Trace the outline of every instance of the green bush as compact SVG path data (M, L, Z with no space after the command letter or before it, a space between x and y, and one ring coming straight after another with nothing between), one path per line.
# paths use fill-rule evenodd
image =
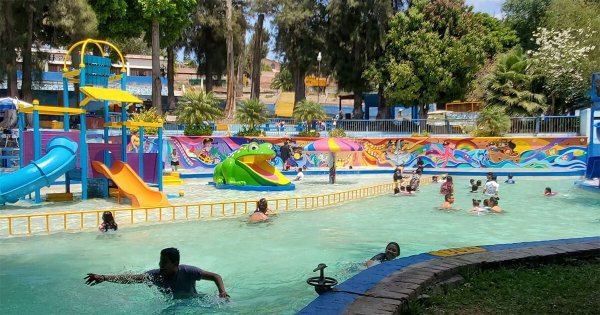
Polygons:
M312 130L308 131L305 131L299 132L298 136L301 137L320 137L320 133L316 131Z
M212 127L211 126L207 124L202 124L204 125L186 125L184 131L184 135L189 136L208 136L212 135L213 131Z
M332 137L346 137L346 134L344 129L340 128L336 128L329 131L329 136Z
M429 132L425 131L424 131L419 134L420 133L413 133L412 132L411 137L428 137L430 136Z
M260 130L254 129L247 129L246 127L242 127L242 131L241 129L237 134L237 136L263 136L264 134L264 132Z
M511 128L512 124L510 118L506 113L504 109L498 106L485 106L480 112L476 125L477 126L473 133L474 136L483 137L497 137L502 136L509 132Z

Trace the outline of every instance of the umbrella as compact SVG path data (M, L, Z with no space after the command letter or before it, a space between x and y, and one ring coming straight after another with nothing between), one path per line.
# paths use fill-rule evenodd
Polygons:
M304 147L304 151L321 152L330 152L329 158L330 174L330 183L335 183L335 152L345 152L362 151L362 146L359 144L346 139L331 137L318 140L308 144Z
M33 106L32 104L25 102L19 100L15 98L5 97L1 98L0 99L0 110L17 110L18 108L18 104L23 105L27 107Z

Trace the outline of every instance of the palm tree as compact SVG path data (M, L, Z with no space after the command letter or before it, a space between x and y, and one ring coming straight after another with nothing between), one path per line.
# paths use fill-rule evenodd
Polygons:
M293 82L291 73L287 68L283 68L274 78L272 82L270 87L273 89L285 91L292 91L294 87L293 86Z
M510 117L506 113L503 108L496 106L491 106L487 105L481 110L476 124L477 128L474 133L475 136L484 137L496 137L503 136L510 131L512 125Z
M189 91L184 94L179 101L179 104L176 111L178 121L182 123L194 126L206 125L205 121L215 121L223 117L223 111L219 106L219 100L214 96L213 92L206 93L202 90L196 91Z
M506 113L512 116L529 116L541 114L548 108L545 94L537 93L533 88L536 76L529 72L530 63L526 55L521 48L517 48L502 56L501 56L490 76L487 86L487 90L485 95L485 99L488 106L498 106L505 109Z
M312 101L304 100L297 104L293 112L293 116L296 121L301 121L312 122L316 120L324 120L327 116L324 110L320 104Z
M266 105L260 101L256 99L250 99L242 102L236 111L236 120L240 123L248 126L250 130L256 130L256 126L263 124L269 121L269 118L267 112Z

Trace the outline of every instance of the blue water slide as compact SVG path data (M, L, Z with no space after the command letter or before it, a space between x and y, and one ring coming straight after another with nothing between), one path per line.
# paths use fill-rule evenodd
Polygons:
M21 198L45 186L48 186L57 179L76 166L78 144L65 137L56 137L51 139L47 146L46 153L42 158L32 162L27 166L15 172L6 175L0 176L0 204L17 202Z

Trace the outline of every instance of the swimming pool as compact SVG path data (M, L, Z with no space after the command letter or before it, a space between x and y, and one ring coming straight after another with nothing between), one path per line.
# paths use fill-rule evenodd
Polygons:
M359 264L382 250L388 241L397 241L402 247L402 256L450 247L590 236L597 236L600 229L600 200L595 194L574 188L572 179L545 178L541 180L519 178L516 185L501 185L501 203L505 214L476 216L463 211L449 212L434 209L443 202L437 185L425 186L417 196L383 196L316 211L282 213L270 224L247 225L243 218L146 226L126 226L113 237L99 237L98 233L59 233L46 236L20 237L1 240L0 263L0 302L3 314L75 313L98 314L193 314L197 313L240 314L293 314L317 297L312 288L305 284L305 278L317 275L311 271L317 264L323 262L329 265L325 273L342 281L360 271ZM105 283L92 287L84 286L83 278L87 272L105 273L140 272L157 267L160 249L171 246L179 247L181 254L181 263L195 265L220 274L233 301L226 305L216 305L207 300L175 302L167 300L154 288L143 285L124 285ZM460 178L456 182L456 203L458 208L469 209L472 194L468 193L468 179ZM217 291L211 282L201 281L197 289L214 297ZM544 186L550 186L560 194L554 197L542 197Z

